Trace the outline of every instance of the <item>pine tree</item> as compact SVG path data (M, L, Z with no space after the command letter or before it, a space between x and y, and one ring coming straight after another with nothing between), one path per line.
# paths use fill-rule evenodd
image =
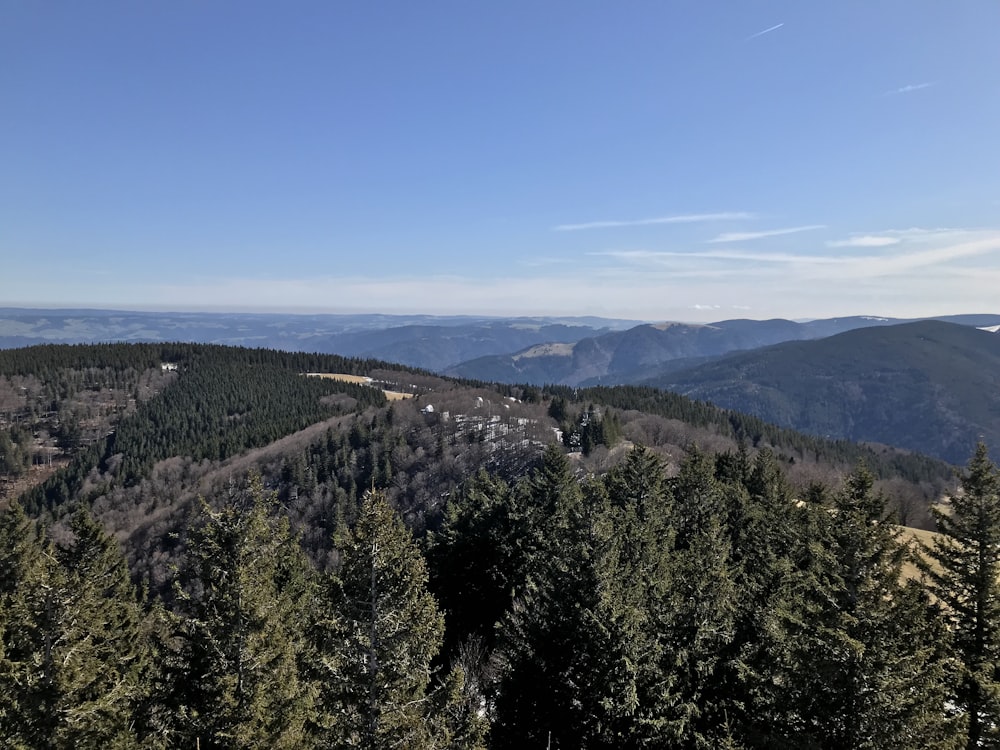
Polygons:
M715 479L713 460L696 449L685 460L673 485L671 523L676 539L671 565L672 585L667 596L654 604L654 625L659 639L657 667L660 675L660 697L652 719L662 741L669 745L697 748L718 748L730 740L727 713L728 697L715 691L726 663L722 660L734 637L737 592L733 580L732 551L726 522L733 504L726 487Z
M1000 474L989 458L986 446L980 442L961 480L962 491L951 499L949 511L935 511L938 527L943 535L928 552L937 565L926 569L936 595L943 604L953 637L953 648L961 666L954 692L954 700L963 712L968 748L1000 746Z
M730 513L728 535L732 540L731 556L734 584L737 592L733 639L723 655L724 666L714 692L726 700L727 719L746 745L757 747L777 747L781 740L773 731L782 725L781 717L786 707L780 688L782 676L776 667L786 660L789 645L780 625L795 605L792 585L795 574L804 563L804 512L793 503L790 488L772 453L765 448L751 460L742 444L733 460L729 492L735 499L738 510Z
M3 515L0 525L0 566L4 582L0 596L0 623L4 624L0 662L1 726L12 747L55 748L138 748L140 740L134 731L137 709L144 697L144 680L149 654L141 610L123 558L116 544L84 510L71 518L72 543L57 549L41 538L17 506ZM156 746L156 737L146 737L146 746Z
M324 710L334 712L335 724L326 737L325 746L375 748L392 747L425 748L440 740L434 732L442 726L431 692L432 660L441 647L444 623L433 597L428 593L426 564L413 538L382 493L371 491L364 496L355 528L340 531L337 539L341 560L336 579L330 581L330 597L340 619L325 642L328 651L323 657L340 666L322 687Z
M300 659L306 652L306 630L313 585L312 575L286 519L274 520L268 514L274 498L266 493L259 477L253 476L245 490L237 492L219 512L203 503L201 517L191 530L179 593L184 614L180 636L181 646L176 667L178 731L185 742L199 744L203 748L303 748L312 744L307 728L313 716L315 688L303 675Z
M46 647L46 624L43 618L49 607L50 598L46 586L57 583L50 574L55 570L51 550L38 535L37 528L15 502L7 511L0 513L0 734L11 748L53 747L49 739L52 720L50 707L53 702L44 669L50 662Z
M654 453L637 446L604 480L608 505L605 520L597 525L596 569L599 595L594 626L601 638L596 670L603 680L598 690L599 701L596 713L601 719L597 738L604 748L655 744L662 734L661 717L670 711L660 700L671 693L661 669L663 653L657 618L668 605L673 584L674 531L670 524L673 499L666 483L664 465Z
M518 487L530 512L526 536L529 549L523 587L517 593L511 612L504 620L499 635L499 651L503 667L491 736L494 747L546 746L554 748L580 747L592 730L595 684L599 682L595 667L599 640L593 628L598 596L590 518L585 513L580 489L563 454L557 447L549 447L529 480Z
M135 708L143 698L150 655L142 613L124 558L115 540L107 535L86 511L78 511L69 523L75 539L69 546L57 549L57 559L65 575L66 588L61 615L59 646L63 647L59 679L61 725L55 733L56 746L68 748L120 748L138 746L133 731Z
M496 626L510 606L514 590L520 588L523 582L520 578L523 570L524 513L507 483L481 472L465 483L449 500L440 531L431 537L429 556L432 588L444 611L446 622L446 641L450 652L470 637L476 638L488 649L492 649Z
M897 539L898 532L887 522L884 497L873 490L873 476L863 467L850 476L831 509L814 509L815 536L809 548L814 559L800 577L798 594L802 597L786 619L789 656L782 685L788 708L783 736L789 747L880 749L947 746L948 732L944 722L944 665L941 643L945 633L923 588L914 582L903 582L900 575L909 551Z

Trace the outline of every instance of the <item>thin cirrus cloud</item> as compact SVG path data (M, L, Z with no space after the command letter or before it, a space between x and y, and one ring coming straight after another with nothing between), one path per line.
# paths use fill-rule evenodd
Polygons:
M593 254L609 256L631 264L671 268L688 267L701 261L726 261L742 265L728 269L734 274L746 274L746 263L754 264L760 271L780 265L783 269L799 268L803 273L821 272L825 278L837 277L858 279L891 276L930 267L942 267L955 262L983 256L1000 254L1000 230L965 231L953 230L942 231L911 229L898 232L900 239L895 242L868 243L858 242L853 246L875 248L903 244L882 255L798 254L771 252L751 252L735 249L717 249L689 252L640 250L616 250ZM911 249L931 239L930 248L917 250ZM859 236L853 240L863 240L869 236Z
M1000 253L1000 232L992 231L971 233L973 238L968 241L948 244L920 251L870 259L865 268L876 275L888 275L910 271L920 268L934 266L938 267L957 261Z
M620 262L594 267L581 262L553 274L504 272L484 277L431 274L382 278L314 275L288 278L205 278L170 284L151 282L136 286L132 302L122 301L121 306L139 305L142 309L204 309L204 299L211 298L220 309L287 310L288 300L295 299L298 312L420 312L430 314L462 314L471 309L494 315L579 314L579 299L602 299L604 314L650 320L687 319L693 314L707 318L718 314L718 310L696 309L694 305L724 304L724 309L753 308L755 317L827 317L858 313L859 299L900 300L891 312L900 317L924 315L919 305L926 298L959 300L949 310L994 306L1000 275L1000 229L944 230L912 229L878 232L902 238L898 245L861 253L828 252L796 254L701 245L688 252L627 249L587 254L613 256ZM77 306L97 306L106 301L110 286L69 284L59 290ZM27 298L53 292L50 279L27 280L17 290Z
M829 241L826 243L827 247L836 248L863 248L882 247L894 245L902 242L899 237L868 235L856 235L843 240Z
M599 221L571 224L563 224L552 227L552 231L574 231L668 224L681 224L720 221L729 221L754 219L755 215L748 212L719 212L715 213L687 214L658 217L635 220L619 220Z
M884 96L900 95L910 93L928 88L934 85L933 82L924 82L916 84L910 84L884 92Z
M771 252L749 252L733 249L685 252L673 251L631 250L615 250L589 254L610 257L633 263L652 265L673 265L678 261L729 261L741 263L753 263L815 265L834 264L841 263L842 259L834 256L816 255L800 255Z
M826 225L809 225L754 232L741 232L723 233L708 241L710 243L724 243L745 241L792 234L809 231L824 229Z

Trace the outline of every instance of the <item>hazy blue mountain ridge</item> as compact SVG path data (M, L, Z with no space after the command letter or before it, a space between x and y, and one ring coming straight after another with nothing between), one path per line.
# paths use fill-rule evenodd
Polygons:
M222 313L169 313L84 310L0 309L0 348L21 347L32 343L141 342L181 341L240 345L378 359L474 380L574 386L650 383L813 434L897 445L960 463L967 458L978 436L1000 447L1000 408L997 404L1000 337L977 329L1000 325L999 315L959 315L922 323L867 316L807 321L734 319L708 324L665 323L632 325L633 321L586 318L494 318L467 316L308 315Z
M936 321L919 322L858 329L818 340L790 342L727 356L695 367L648 379L646 383L742 412L753 414L776 424L817 435L885 443L925 453L960 464L981 438L997 453L1000 446L1000 336L965 325Z
M817 339L856 329L900 324L909 321L869 316L856 316L801 322L779 319L759 321L743 319L727 320L709 324L685 324L681 323L645 324L580 340L574 347L556 350L544 347L532 347L515 353L484 357L449 368L447 375L512 383L549 383L575 386L601 384L619 384L639 382L677 367L676 363L687 364L721 356L732 352L751 350L788 341ZM990 325L1000 323L999 315L966 315L943 318L967 325Z
M141 312L97 310L56 310L0 308L0 349L47 343L145 342L150 343L177 341L261 347L294 351L330 353L380 359L438 371L457 363L485 355L519 350L542 342L569 342L636 325L637 321L583 317L498 318L478 316L380 315L303 315L264 313Z

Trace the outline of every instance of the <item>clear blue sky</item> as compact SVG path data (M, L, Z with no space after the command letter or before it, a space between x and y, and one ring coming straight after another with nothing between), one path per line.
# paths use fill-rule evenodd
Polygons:
M197 1L56 3L0 1L0 305L150 308L597 315L662 320L1000 312L1000 4L991 0L783 1L505 2L205 2Z

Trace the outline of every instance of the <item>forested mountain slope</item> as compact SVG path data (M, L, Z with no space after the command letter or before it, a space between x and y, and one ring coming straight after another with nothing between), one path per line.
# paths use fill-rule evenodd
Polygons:
M701 325L678 323L648 324L583 339L573 345L538 345L510 354L483 357L449 368L446 372L454 376L513 383L581 385L639 383L656 376L697 365L731 352L751 350L788 341L819 339L852 330L893 325L904 321L868 316L814 320L802 323L786 320L729 320ZM946 318L964 326L986 326L1000 323L1000 315L965 315Z
M516 483L482 471L450 494L440 527L419 546L381 492L367 492L334 530L335 557L326 565L307 560L278 496L258 478L233 483L192 512L178 533L170 602L139 598L113 539L103 534L84 507L72 514L63 534L47 534L16 506L0 515L0 732L19 745L154 747L368 747L462 748L689 746L902 748L953 745L971 731L968 712L991 716L989 707L954 695L960 685L949 665L978 658L951 635L959 632L932 602L931 593L964 601L960 581L929 590L902 575L911 554L885 520L885 501L862 468L831 489L814 488L807 502L796 502L779 464L766 449L751 457L690 451L672 475L652 451L636 447L604 477L576 480L564 451L552 445ZM965 486L970 502L982 503L998 480L995 468L973 465ZM976 513L974 507L955 506L954 525Z
M859 316L796 322L785 320L726 320L705 324L667 323L638 325L638 321L589 317L518 317L340 314L226 313L0 308L0 348L21 347L43 343L164 342L176 341L270 348L296 352L319 352L388 361L469 378L493 382L580 385L634 383L672 369L693 365L729 352L751 349L790 340L815 339L859 328L908 322L884 317ZM963 325L985 327L1000 325L1000 314L944 316L938 319Z
M857 330L817 341L791 342L737 355L649 380L651 384L759 417L769 422L818 435L892 444L957 463L970 453L979 438L994 446L1000 445L1000 336L963 325L932 321Z
M633 326L637 321L581 317L498 318L494 317L360 314L353 315L317 314L161 312L0 308L0 347L20 347L46 343L94 343L114 341L163 343L173 341L273 348L289 351L322 352L354 357L372 358L440 371L451 365L489 354L507 353L544 342L574 342L582 338Z
M442 498L482 468L513 481L557 435L580 454L580 471L604 471L615 462L624 444L642 443L676 458L694 443L713 451L736 451L741 440L752 450L769 447L779 455L797 486L833 481L863 459L884 481L896 484L897 505L916 522L926 517L926 505L950 479L950 469L923 458L887 449L876 452L842 441L823 441L776 429L758 420L650 389L608 388L574 391L464 384L376 362L329 356L189 344L46 346L0 351L0 435L7 445L0 477L11 492L21 492L29 479L42 482L21 497L28 512L59 518L83 501L125 542L131 559L157 587L164 582L170 535L177 532L197 495L219 493L229 479L256 467L280 493L319 557L329 553L333 519L350 511L366 487L380 487L418 530L439 523ZM387 403L379 387L302 376L306 372L329 372L373 376L377 386L413 394L414 399Z
M95 747L439 747L807 746L902 747L960 736L965 726L948 713L950 632L924 589L900 576L910 554L884 520L927 521L927 506L952 490L950 467L921 456L810 437L652 388L539 389L459 382L370 361L247 349L179 344L38 347L0 353L0 424L18 459L3 467L9 493L27 476L45 480L0 511L0 735L24 746ZM841 658L829 641L864 646L865 661ZM308 372L368 376L369 384L307 377ZM389 403L382 389L412 395Z
M551 342L569 344L608 331L608 327L598 329L588 326L550 323L544 320L514 319L447 325L433 324L396 326L382 330L340 334L316 339L312 344L318 349L344 355L386 360L439 372L459 363L499 352L517 351L528 347Z

